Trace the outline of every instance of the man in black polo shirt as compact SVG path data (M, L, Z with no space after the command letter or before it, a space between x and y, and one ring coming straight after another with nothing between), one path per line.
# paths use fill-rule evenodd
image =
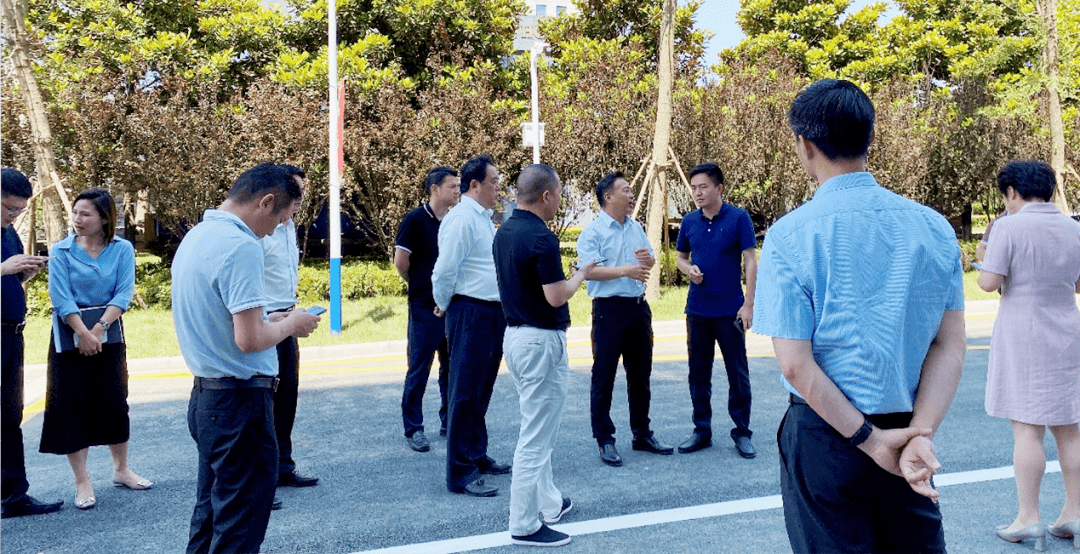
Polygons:
M571 537L546 526L558 522L572 507L571 499L562 497L552 480L551 453L561 420L563 404L567 393L569 373L565 331L571 321L566 303L583 282L585 274L596 265L594 261L578 269L568 281L562 269L558 238L544 224L556 216L562 196L562 186L556 171L547 165L538 164L525 167L517 181L517 208L496 233L493 248L499 291L507 324L503 345L504 357L518 391L521 416L520 434L514 457L510 506L510 534L515 545L556 546L569 543Z
M438 256L438 233L441 221L451 207L457 204L460 197L460 181L457 170L442 166L429 171L424 185L430 201L408 213L403 219L399 228L393 262L399 273L408 284L409 306L408 333L408 370L405 380L401 406L405 434L409 447L418 452L430 451L429 441L424 434L422 402L435 352L439 357L439 385L441 400L439 414L441 422L440 435L446 436L447 390L449 359L444 321L434 314L435 304L432 293L431 275Z
M2 168L2 188L2 259L0 287L2 294L2 344L0 350L2 357L2 378L0 378L2 402L0 441L0 487L2 491L2 518L58 512L63 502L43 503L26 494L29 486L26 478L21 425L24 401L23 392L24 379L23 362L24 345L22 333L26 311L25 295L22 285L45 267L48 257L23 254L22 244L11 223L25 210L33 189L28 179L20 172L12 168Z

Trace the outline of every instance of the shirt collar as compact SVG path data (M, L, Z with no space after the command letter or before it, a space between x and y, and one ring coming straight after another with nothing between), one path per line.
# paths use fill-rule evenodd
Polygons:
M862 187L879 186L870 172L853 172L832 177L820 185L814 195L815 199L819 194L826 194L853 188Z
M630 218L628 217L622 222L618 222L605 211L600 209L600 213L597 218L600 219L603 224L609 227L616 227L616 226L620 228L624 227L626 222Z
M718 220L729 208L729 204L726 202L722 202L720 209L717 212L715 216L711 219L706 217L703 209L699 209L698 212L702 220L703 221L708 222Z
M210 208L204 211L203 221L215 221L231 223L240 229L244 232L257 240L258 238L245 222L233 213L222 210Z
M437 220L437 218L434 213L430 206L430 203L426 203L422 206L425 211L426 214L433 220Z
M74 241L76 237L75 233L69 231L68 235L63 239L55 244L53 248L64 249L70 249L74 245ZM106 245L116 242L120 238L114 236Z
M1029 202L1021 208L1019 212L1040 213L1061 213L1057 205L1051 202Z
M466 195L462 195L460 200L459 205L464 205L469 207L478 213L482 214L489 217L493 214L493 209L486 209L481 204L471 197Z

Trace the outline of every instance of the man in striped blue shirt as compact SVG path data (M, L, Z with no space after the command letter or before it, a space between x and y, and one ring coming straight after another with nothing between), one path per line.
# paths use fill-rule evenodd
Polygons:
M485 418L502 357L502 346L506 323L501 304L492 247L496 230L491 219L493 207L497 204L500 178L491 157L484 155L469 159L461 169L461 201L444 218L438 233L439 255L432 274L432 285L436 316L445 316L450 365L448 384L447 487L451 492L483 497L496 496L498 489L485 483L482 474L497 475L510 473L511 465L498 463L487 455L488 437Z

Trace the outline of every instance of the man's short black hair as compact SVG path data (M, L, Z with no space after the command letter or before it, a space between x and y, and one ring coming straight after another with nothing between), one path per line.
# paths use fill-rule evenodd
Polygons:
M16 169L9 167L4 167L0 173L0 186L2 186L2 197L8 197L10 196L27 199L33 195L33 188L28 178L22 173Z
M522 204L532 204L540 200L545 190L554 190L559 181L558 173L550 166L543 164L532 164L523 169L516 182L516 200Z
M487 175L487 166L495 166L491 156L487 154L481 154L468 160L461 168L461 192L464 193L468 191L472 181L483 182Z
M867 154L874 132L875 110L870 98L856 85L846 80L822 79L804 88L794 99L788 112L789 126L796 135L803 137L815 145L829 160L862 158Z
M284 164L278 164L281 168L287 172L291 176L298 176L303 180L306 176L305 171L298 167L292 165Z
M624 173L616 171L606 175L598 181L595 191L598 202L602 209L605 205L604 195L612 191L616 182L620 179L625 179Z
M440 166L432 169L428 172L425 183L425 193L430 195L434 186L441 184L446 177L450 176L457 177L458 175L458 171L448 166Z
M724 185L724 176L719 166L714 163L703 163L692 168L688 178L692 180L695 175L704 174L709 178L713 185L718 187Z
M300 187L292 175L297 173L292 173L280 164L268 163L262 163L242 173L233 184L228 194L228 198L240 203L248 203L267 194L274 194L274 212L279 212L301 198L302 194Z
M1014 160L1007 163L1000 171L997 176L997 185L1003 196L1010 186L1025 200L1029 201L1038 198L1047 202L1051 200L1056 184L1055 172L1049 164L1036 160Z

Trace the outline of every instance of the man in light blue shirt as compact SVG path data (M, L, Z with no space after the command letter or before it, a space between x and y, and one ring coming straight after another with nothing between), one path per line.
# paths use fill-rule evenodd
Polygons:
M621 172L607 174L598 182L595 192L602 212L582 231L577 242L578 259L582 261L605 260L587 273L587 292L593 298L591 339L593 347L593 358L590 404L592 432L599 448L601 462L611 466L622 466L622 459L615 447L615 427L610 415L614 383L620 355L626 372L629 413L633 449L663 455L673 454L673 447L658 442L650 429L649 411L651 398L650 381L653 348L652 315L644 294L649 273L656 261L653 250L640 224L630 218L634 205L634 196L629 183Z
M318 477L300 473L292 456L292 446L291 435L294 425L298 400L299 370L299 348L296 336L289 336L276 345L279 384L274 395L274 410L275 428L279 451L278 486L307 487L318 484ZM266 308L268 317L275 319L283 317L293 310L297 302L299 252L295 222L291 218L283 224L279 224L273 233L260 239L264 254L264 286L268 301ZM278 166L287 172L299 184L302 194L304 190L304 171L294 166L282 164ZM295 203L298 210L301 202L298 198ZM275 507L279 502L275 498Z
M782 493L787 530L793 552L945 552L944 535L931 477L941 467L933 453L933 437L956 393L965 352L964 301L960 252L953 229L940 214L880 187L866 170L866 155L873 136L874 108L868 97L851 82L826 79L812 84L797 95L788 114L796 151L808 174L821 185L812 199L770 227L762 251L754 315L756 332L771 337L791 403L779 430Z
M197 500L192 516L187 554L258 552L265 535L278 475L278 456L272 411L277 365L273 347L288 336L307 336L316 328L319 318L299 309L271 322L265 315L264 254L258 240L292 217L301 194L299 185L290 174L274 164L262 164L241 174L218 209L206 210L203 220L185 235L172 264L172 299L174 324L182 354L195 379L188 411L188 426L199 453Z
M506 323L501 304L492 248L495 232L491 217L493 208L498 201L499 176L491 158L485 155L469 159L461 169L461 202L447 213L440 226L438 237L439 254L432 275L433 296L436 304L435 315L446 317L446 330L450 360L448 385L447 486L451 492L487 497L496 495L498 488L484 483L483 474L497 475L510 473L511 465L498 463L487 455L488 437L485 418L502 357L502 346Z

